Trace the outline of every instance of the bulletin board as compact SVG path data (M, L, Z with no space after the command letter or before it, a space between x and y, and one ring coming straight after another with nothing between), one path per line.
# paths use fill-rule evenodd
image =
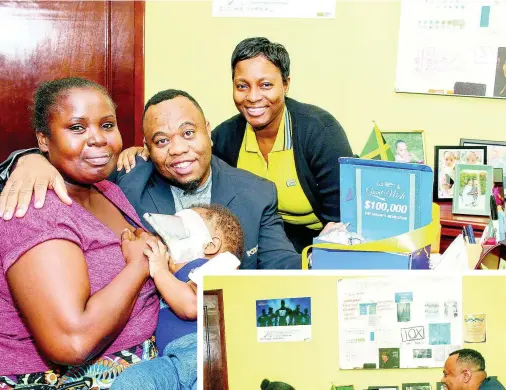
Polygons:
M436 276L432 273L430 277L421 275L416 278L387 277L381 278L362 278L339 280L338 285L339 365L341 369L384 368L414 368L443 367L448 355L462 346L462 279L457 276Z
M396 92L404 92L506 98L506 0L402 0L398 50L396 82Z

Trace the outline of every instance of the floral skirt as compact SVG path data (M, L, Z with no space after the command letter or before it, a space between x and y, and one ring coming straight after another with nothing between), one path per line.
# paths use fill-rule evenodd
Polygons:
M119 375L128 367L145 360L150 360L158 356L158 351L155 344L155 339L153 335L151 338L138 345L128 349L108 355L104 355L96 359L79 366L62 366L56 369L40 373L36 373L10 376L0 376L0 390L22 389L25 390L96 390L109 389L115 379Z

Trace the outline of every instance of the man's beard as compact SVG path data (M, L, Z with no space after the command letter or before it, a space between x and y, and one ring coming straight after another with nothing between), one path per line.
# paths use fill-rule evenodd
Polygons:
M186 195L190 195L195 194L198 188L200 183L200 179L196 179L185 183L182 183L175 181L172 182L173 185L183 190L183 194Z

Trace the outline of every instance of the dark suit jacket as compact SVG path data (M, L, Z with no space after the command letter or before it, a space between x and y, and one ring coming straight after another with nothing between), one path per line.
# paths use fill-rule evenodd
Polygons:
M277 213L277 192L274 184L257 176L243 170L232 167L213 155L211 163L212 171L212 183L211 202L223 205L228 208L238 217L244 231L246 252L243 257L240 269L301 269L301 257L294 249L284 232L282 219ZM127 174L123 171L116 175L109 177L119 185L142 219L143 214L147 212L166 214L175 214L175 206L169 182L158 173L150 161L146 162L137 156L136 167Z

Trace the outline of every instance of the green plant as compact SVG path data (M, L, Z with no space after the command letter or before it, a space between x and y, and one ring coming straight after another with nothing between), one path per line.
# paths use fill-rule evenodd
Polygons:
M480 190L481 194L485 194L486 192L487 174L485 173L480 173L479 178L480 186Z

